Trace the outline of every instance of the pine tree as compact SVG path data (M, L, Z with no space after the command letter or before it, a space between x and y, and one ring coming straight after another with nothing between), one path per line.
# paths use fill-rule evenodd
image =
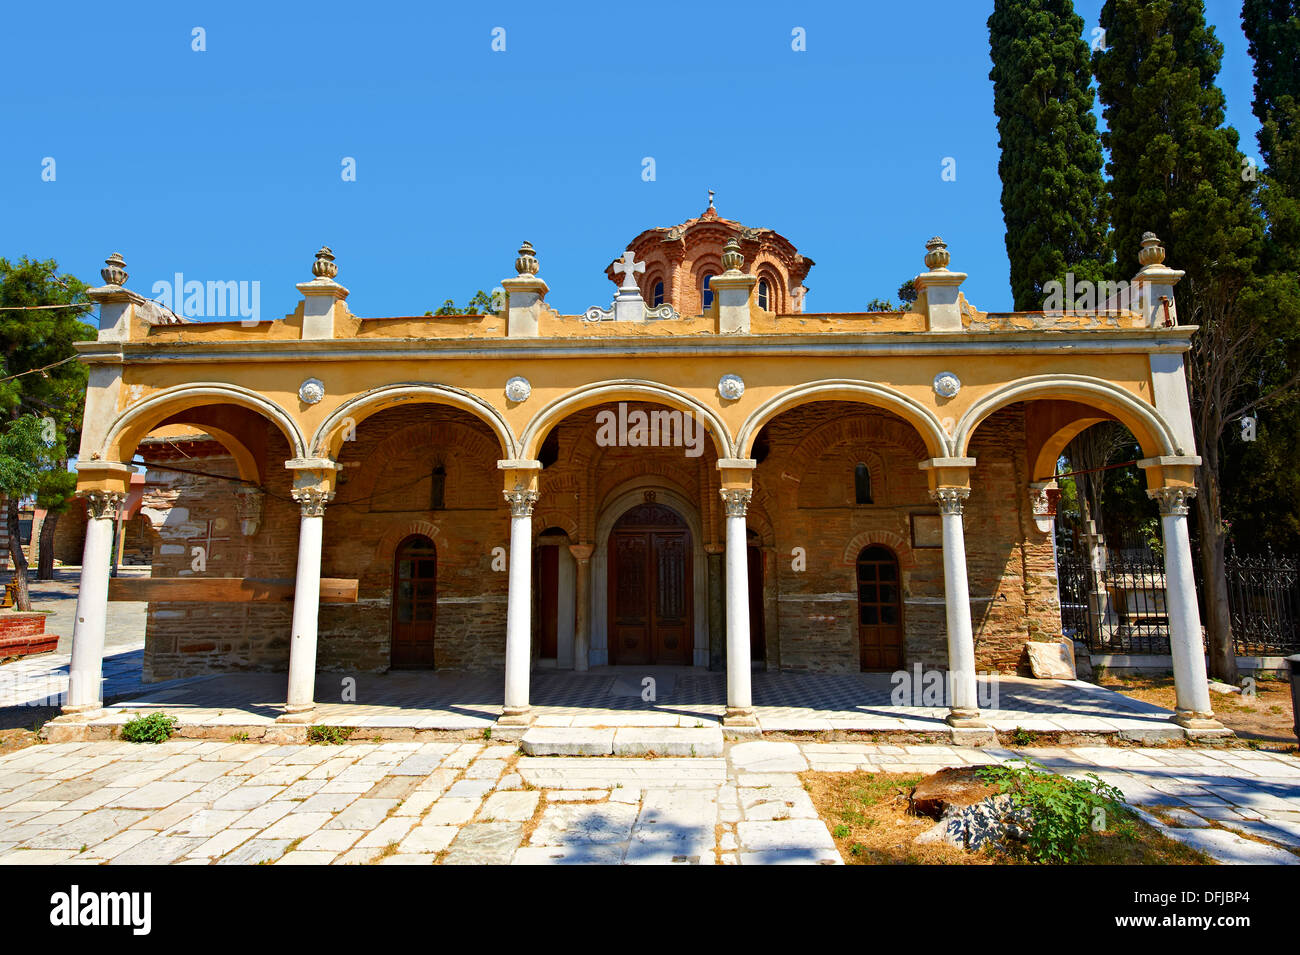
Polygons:
M1047 281L1065 282L1065 272L1074 272L1077 280L1103 278L1104 226L1099 206L1103 194L1102 153L1095 117L1088 44L1082 39L1084 21L1074 12L1072 0L996 0L988 22L993 67L991 71L1001 150L999 168L1012 292L1017 310L1042 310Z
M1188 273L1178 289L1181 322L1199 326L1187 364L1197 449L1184 449L1201 455L1196 503L1211 675L1235 684L1237 675L1224 570L1225 542L1220 481L1221 447L1228 418L1255 389L1259 359L1274 349L1280 333L1254 274L1262 250L1263 222L1255 203L1255 183L1239 150L1236 130L1224 126L1224 97L1216 83L1223 47L1205 21L1203 0L1107 0L1099 17L1108 47L1093 56L1107 128L1102 140L1109 150L1109 209L1117 272L1130 275L1143 231L1155 231L1165 242L1168 264Z

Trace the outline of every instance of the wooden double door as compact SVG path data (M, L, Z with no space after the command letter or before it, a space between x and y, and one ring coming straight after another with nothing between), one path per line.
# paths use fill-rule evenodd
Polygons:
M864 671L894 671L903 667L903 638L900 576L897 559L891 550L882 546L868 546L860 552L856 565L858 597L858 626L860 657L860 668Z
M692 593L693 585L690 531L681 516L666 506L649 502L629 510L615 525L609 538L608 563L609 646L610 664L689 665L693 663Z
M402 541L397 548L394 557L390 668L432 668L435 664L435 645L437 594L437 553L433 541L423 535L413 535Z

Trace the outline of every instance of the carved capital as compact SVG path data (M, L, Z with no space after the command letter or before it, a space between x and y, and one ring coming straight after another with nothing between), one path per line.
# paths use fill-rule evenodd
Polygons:
M724 503L725 513L728 518L737 517L745 518L752 495L752 489L721 489L720 494Z
M88 517L94 520L115 519L126 498L125 493L96 490L81 492L81 496L85 499Z
M1161 516L1188 516L1191 501L1196 495L1196 488L1191 486L1183 487L1166 487L1147 491L1148 496L1157 501Z
M236 513L241 525L241 532L243 536L254 536L259 529L263 514L264 493L260 487L242 486L235 490L236 502Z
M302 517L323 517L325 506L333 497L333 492L316 487L294 488L292 492L293 499L300 504Z
M531 517L538 497L538 491L519 487L512 490L507 490L503 492L505 498L510 507L512 518L523 517Z
M952 487L940 487L930 492L930 496L936 501L942 514L960 516L963 512L964 504L970 493L970 488Z

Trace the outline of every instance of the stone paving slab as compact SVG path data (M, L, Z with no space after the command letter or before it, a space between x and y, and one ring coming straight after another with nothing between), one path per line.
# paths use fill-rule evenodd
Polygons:
M1122 790L1133 804L1160 808L1175 824L1147 815L1171 835L1226 863L1300 863L1300 762L1294 756L1238 749L1043 747L1025 750L954 745L754 740L724 744L719 757L586 757L522 755L515 744L494 741L360 742L337 746L276 745L180 739L153 746L106 741L39 745L0 756L0 863L5 864L608 864L835 864L841 861L826 825L817 815L799 774L807 770L917 772L1030 757L1056 771L1076 775L1095 773ZM650 731L714 735L718 730L664 726ZM613 747L623 728L604 728Z

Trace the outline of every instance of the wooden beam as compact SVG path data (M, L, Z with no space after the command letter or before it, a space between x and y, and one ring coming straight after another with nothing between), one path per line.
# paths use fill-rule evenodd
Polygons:
M268 602L292 602L296 583L290 579L231 578L206 577L147 578L119 577L110 580L108 600L113 601L158 602L175 602L179 601L221 603ZM359 583L357 579L321 578L320 599L322 603L353 603L357 601Z

